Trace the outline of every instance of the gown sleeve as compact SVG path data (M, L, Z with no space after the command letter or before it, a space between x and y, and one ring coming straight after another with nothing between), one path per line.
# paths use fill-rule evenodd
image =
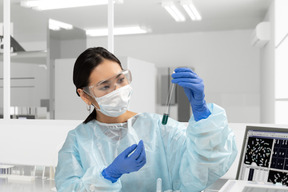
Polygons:
M74 191L81 192L99 191L112 192L117 192L121 190L121 182L118 180L117 182L113 183L107 180L103 177L101 173L104 167L99 168L99 166L92 166L85 170L82 166L77 141L75 134L75 129L69 132L65 142L62 148L58 154L58 164L56 170L55 177L55 181L56 187L58 192L70 192Z
M190 118L187 129L182 123L169 118L167 126L160 125L161 135L166 154L165 155L168 166L170 178L172 182L173 190L187 191L192 192L198 192L206 188L226 173L234 161L237 154L237 150L234 137L234 134L228 126L225 110L214 104L207 104L212 114L207 118L196 122L193 116Z

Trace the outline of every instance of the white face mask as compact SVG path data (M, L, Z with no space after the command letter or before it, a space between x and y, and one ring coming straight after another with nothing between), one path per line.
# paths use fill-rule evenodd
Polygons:
M100 108L100 109L97 108L95 109L106 115L112 117L117 117L121 115L127 111L129 102L131 97L132 92L132 88L129 83L128 85L125 86L115 90L108 94L101 97L95 97L95 99L97 102Z

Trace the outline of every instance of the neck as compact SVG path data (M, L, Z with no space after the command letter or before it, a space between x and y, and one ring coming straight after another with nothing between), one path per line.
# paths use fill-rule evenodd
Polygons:
M122 123L127 122L128 119L136 115L138 113L130 112L132 111L127 111L123 114L117 117L111 117L107 116L96 110L97 115L96 116L96 120L103 123L109 123L107 124L116 123Z

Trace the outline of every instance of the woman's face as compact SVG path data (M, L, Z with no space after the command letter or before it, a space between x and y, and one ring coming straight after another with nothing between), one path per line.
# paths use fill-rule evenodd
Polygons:
M120 77L114 79L113 77L117 77L118 74L122 72L120 65L116 62L110 60L104 59L102 63L97 66L91 73L89 79L89 85L87 86L93 86L95 91L94 93L93 91L93 95L97 97L101 97L107 94L113 90L117 89L117 85L115 88L114 85L117 81L118 83ZM94 98L93 100L93 104L95 102ZM99 83L101 83L101 86L99 86Z

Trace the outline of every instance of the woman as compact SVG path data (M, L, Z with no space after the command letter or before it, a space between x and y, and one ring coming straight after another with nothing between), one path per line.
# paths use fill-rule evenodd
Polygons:
M75 129L70 131L62 148L59 152L59 157L55 179L58 192L67 191L104 191L143 192L155 191L157 178L162 178L162 190L179 190L183 192L199 192L214 182L226 172L234 160L237 152L233 134L228 127L225 111L221 108L214 104L206 104L204 97L204 85L202 80L191 70L187 68L177 68L172 76L172 83L176 83L183 87L192 107L193 114L190 119L188 127L170 118L165 126L161 124L162 115L147 113L136 113L127 110L128 105L132 90L130 83L132 79L129 71L123 70L120 62L114 55L102 47L86 49L77 59L74 66L73 79L78 96L89 106L95 106L93 111L86 120ZM140 101L145 105L145 99Z

